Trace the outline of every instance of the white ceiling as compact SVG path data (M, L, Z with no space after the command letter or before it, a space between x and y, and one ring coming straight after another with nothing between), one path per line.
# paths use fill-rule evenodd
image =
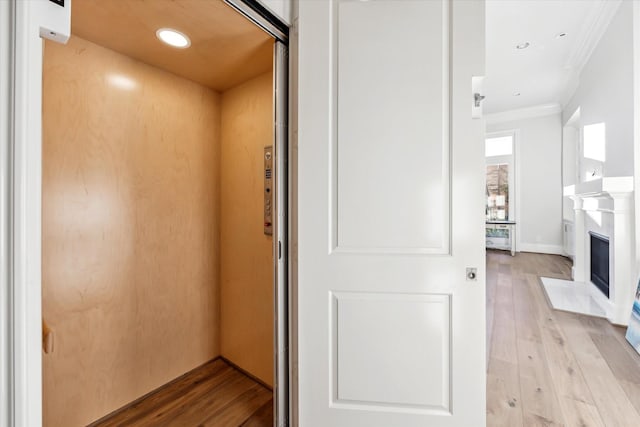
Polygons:
M488 114L541 105L562 103L576 81L578 74L610 20L612 5L619 3L608 0L486 0L486 77L484 83L485 100L484 112ZM516 50L516 44L530 42L528 49ZM565 37L555 37L561 32L568 33ZM512 96L518 91L521 96Z

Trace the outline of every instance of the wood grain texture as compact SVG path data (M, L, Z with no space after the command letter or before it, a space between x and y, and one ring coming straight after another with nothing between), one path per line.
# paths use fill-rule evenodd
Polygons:
M604 424L596 406L585 402L562 396L560 398L560 402L565 421L565 426L596 427L604 427Z
M565 331L569 344L574 351L579 365L592 394L594 402L599 411L605 425L626 426L637 426L640 422L640 416L633 406L624 390L611 369L604 356L599 350L583 323L580 315L571 317L568 313L558 312L556 316L561 326ZM629 366L629 369L638 369L638 367Z
M514 257L495 251L487 251L488 304L494 317L487 324L492 326L489 355L487 393L487 425L492 427L531 426L640 426L640 356L625 343L623 330L601 319L553 310L549 305L539 280L540 276L569 279L571 262L560 256L528 253L519 253Z
M517 364L503 361L499 359L492 358L490 361L487 376L487 426L499 426L522 427L523 423L522 398L521 398L519 373Z
M220 0L73 0L72 15L72 33L100 45L199 83L220 92L226 90L266 72L272 68L273 40L268 34ZM191 37L191 46L187 49L175 49L157 40L156 30L166 27L176 29Z
M92 424L91 427L148 426L222 426L235 427L242 426L265 427L273 425L273 400L271 391L220 359L216 359L187 373L131 404Z
M550 372L554 382L558 395L562 396L586 403L593 403L590 391L586 383L583 375L571 348L569 347L567 339L555 321L551 318L547 317L547 321L541 325L541 330L544 348Z
M516 339L515 316L512 287L508 275L498 273L498 277L495 294L494 314L492 338L490 357L514 364L518 363L516 347Z
M243 423L241 427L272 427L274 422L273 417L273 402L269 401L256 411L248 420Z
M43 115L43 315L56 335L55 351L43 357L44 425L72 427L89 423L191 369L219 355L219 323L218 248L220 96L212 90L73 36L67 46L46 42L44 58Z
M526 426L531 425L533 419L537 422L544 422L550 425L562 425L562 418L558 398L548 366L543 346L538 342L529 341L525 339L518 339L517 345L522 405Z
M606 361L616 379L623 380L640 385L640 369L630 369L635 364L635 358L631 355L623 351L619 350L619 344L614 336L595 333L590 333L591 338L600 353Z
M221 165L221 215L220 219L221 271L221 354L232 362L269 385L273 385L273 368L274 304L272 237L263 234L263 181L264 177L263 148L273 144L273 73L268 73L223 93L222 98L222 112L221 155L224 160Z

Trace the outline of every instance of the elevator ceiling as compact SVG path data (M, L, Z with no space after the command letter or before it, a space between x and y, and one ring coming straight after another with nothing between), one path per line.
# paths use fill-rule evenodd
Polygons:
M265 32L220 0L74 0L72 10L72 34L154 66L158 67L218 91L223 91L272 69L273 53L273 39ZM186 49L171 48L156 38L156 30L167 27L175 29L187 35L191 40L191 46Z

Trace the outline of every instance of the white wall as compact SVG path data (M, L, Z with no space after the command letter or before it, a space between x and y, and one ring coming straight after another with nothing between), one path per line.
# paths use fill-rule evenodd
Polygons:
M504 122L487 124L487 133L516 130L516 212L518 251L553 253L562 253L563 238L562 233L562 204L561 139L562 134L560 113L539 117L527 118Z
M581 72L579 84L571 100L563 111L563 123L567 122L576 109L580 107L580 128L586 125L603 122L606 124L606 159L602 167L602 176L632 176L634 171L633 156L633 33L632 2L624 1ZM584 169L580 174L580 180L584 181Z
M580 135L579 128L567 124L562 131L562 177L563 175L562 184L563 188L569 186L575 185L577 178L577 157ZM563 197L563 219L570 222L574 222L575 213L574 212L574 202L568 195Z

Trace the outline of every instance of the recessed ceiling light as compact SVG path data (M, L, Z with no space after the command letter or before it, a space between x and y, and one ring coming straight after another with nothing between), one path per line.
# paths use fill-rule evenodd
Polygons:
M517 97L518 96L522 95L521 94L520 92L514 92L512 95Z
M160 40L169 45L178 48L185 48L189 47L191 43L189 38L184 34L176 30L168 28L162 28L156 31L156 35Z
M528 42L524 42L516 45L516 49L520 50L525 49L530 46L530 43Z
M559 39L560 38L562 38L568 35L567 34L566 32L561 32L557 34L556 35L555 37Z

